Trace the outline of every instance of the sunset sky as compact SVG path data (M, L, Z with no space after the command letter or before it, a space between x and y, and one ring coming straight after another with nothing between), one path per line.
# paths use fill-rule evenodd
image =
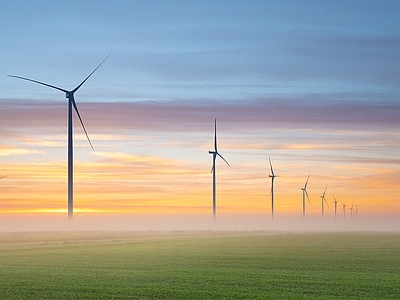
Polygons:
M310 173L308 188L311 204L307 204L307 216L318 218L321 214L321 195L328 184L326 218L333 219L333 195L347 205L347 214L351 204L358 205L359 216L400 217L400 1L63 1L5 1L0 9L1 69L0 84L0 177L8 176L0 180L0 218L38 214L67 219L67 100L62 92L6 76L10 74L31 78L67 89L73 89L110 53L109 58L74 96L95 151L92 151L76 116L74 120L75 160L75 217L93 214L212 216L212 178L211 174L214 122L217 117L219 151L230 164L230 168L220 159L217 164L217 215L261 215L270 218L270 173L268 157L272 160L275 173L275 212L277 216L302 216L302 187ZM342 218L342 203L337 208Z

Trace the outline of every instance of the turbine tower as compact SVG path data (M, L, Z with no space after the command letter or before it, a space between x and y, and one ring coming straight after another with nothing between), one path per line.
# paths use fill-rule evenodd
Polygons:
M208 153L213 155L213 163L211 171L213 175L213 217L215 221L216 215L216 159L218 155L228 166L230 166L229 164L218 151L217 146L217 135L216 124L216 120L215 118L215 123L214 142L214 151L208 151L210 152Z
M334 200L333 203L334 201L334 207L335 219L336 221L337 207L338 199L337 201L334 195L333 196Z
M28 81L43 85L60 91L65 93L68 100L68 217L71 221L73 217L73 111L74 109L79 119L88 141L93 151L94 151L93 145L92 145L81 117L75 100L74 95L80 88L93 74L104 62L108 58L109 54L85 79L77 86L77 87L70 91L59 87L42 82L27 78L13 75L7 75L11 77Z
M355 212L356 218L358 221L358 205L356 205L356 211Z
M309 174L306 182L303 188L301 188L302 192L303 206L303 219L305 219L305 195L306 195L309 202L311 204L306 188L307 188L307 186L310 175Z
M275 177L277 177L274 173L271 161L269 156L269 159L271 174L273 174L268 176L271 178L271 189L270 193L271 197L271 208L272 220L274 217L274 181Z
M321 197L322 207L322 219L324 219L324 201L328 207L329 207L329 206L325 197L325 195L327 188L328 185L327 185L322 196L319 197Z

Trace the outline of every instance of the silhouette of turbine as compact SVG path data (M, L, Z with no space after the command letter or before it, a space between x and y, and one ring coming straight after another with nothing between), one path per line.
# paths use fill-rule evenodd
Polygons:
M334 195L332 195L334 199L333 203L334 201L334 210L335 218L336 220L337 208L337 204L339 201L338 199L337 201Z
M303 219L305 219L305 195L306 195L309 202L311 204L309 197L309 196L306 189L307 187L308 181L310 176L309 174L306 182L303 188L301 188L302 192L303 208Z
M79 119L88 141L93 151L94 151L93 145L92 145L81 117L76 103L74 97L74 93L78 91L80 88L93 74L104 62L108 58L109 54L86 78L77 86L77 87L70 91L64 89L59 87L42 82L27 78L18 76L11 75L7 75L7 76L28 81L43 85L63 92L66 94L66 98L68 98L68 218L71 220L73 217L73 119L72 115L74 109Z
M341 201L343 209L343 216L344 220L346 216L345 212L346 210L346 203L344 203Z
M353 219L353 215L354 201L353 202L351 208L350 206L351 219Z
M271 179L271 189L270 193L271 197L271 208L272 220L274 217L274 181L275 177L277 177L274 173L270 157L269 156L269 161L271 173L273 175L269 175L269 176Z
M217 146L217 133L216 124L216 120L215 118L215 123L214 142L214 151L208 151L210 152L208 153L213 155L213 163L211 171L213 175L213 217L215 221L216 215L216 159L218 155L228 166L230 166L229 164L222 156L218 151Z
M328 185L327 185L322 196L319 197L321 197L322 207L322 219L324 219L324 201L328 207L329 207L329 206L325 197L325 195L327 188Z

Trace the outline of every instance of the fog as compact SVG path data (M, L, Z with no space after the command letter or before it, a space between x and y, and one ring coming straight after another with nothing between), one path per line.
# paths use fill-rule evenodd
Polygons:
M196 231L200 230L215 231L283 231L297 232L308 231L400 231L400 223L398 215L366 215L344 219L342 215L335 220L330 216L323 220L318 216L309 215L305 220L299 215L287 215L275 216L273 221L269 215L261 214L219 214L214 221L211 215L197 214L179 214L175 215L157 214L148 215L144 214L101 214L97 213L75 215L73 220L68 220L66 214L53 214L6 214L0 215L0 232L34 231Z

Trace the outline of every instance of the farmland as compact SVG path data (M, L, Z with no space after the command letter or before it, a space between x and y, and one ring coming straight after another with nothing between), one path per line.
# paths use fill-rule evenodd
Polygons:
M214 299L218 298L235 299L297 298L340 299L396 299L400 293L400 233L299 233L259 232L200 232L36 232L0 233L0 287L2 299Z

